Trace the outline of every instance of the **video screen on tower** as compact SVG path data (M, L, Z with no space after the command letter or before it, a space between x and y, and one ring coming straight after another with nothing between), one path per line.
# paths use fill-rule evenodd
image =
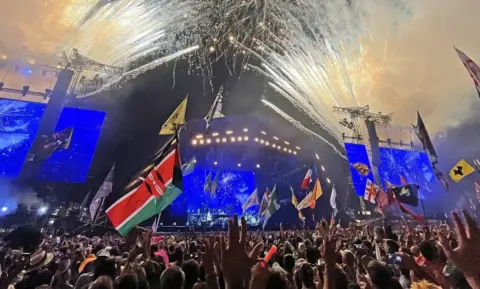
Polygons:
M56 129L56 131L73 126L73 133L69 148L65 150L59 150L55 152L46 160L42 164L37 176L39 180L49 181L82 183L86 180L105 117L105 112L65 107L61 113ZM45 110L46 104L0 98L0 177L15 178L20 174L23 165L38 131L40 120Z
M402 185L401 177L408 183L420 185L420 193L423 197L430 191L436 179L428 157L424 152L418 152L410 150L380 147L380 163L378 169L385 190L387 181L395 185ZM357 195L364 196L367 179L373 180L373 176L366 146L362 144L345 143L345 147L350 168L353 184Z

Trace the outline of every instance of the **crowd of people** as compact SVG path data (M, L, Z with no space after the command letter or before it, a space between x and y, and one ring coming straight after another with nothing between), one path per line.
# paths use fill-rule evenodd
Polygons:
M239 221L236 215L229 220L228 233L205 232L171 236L156 236L146 229L138 227L125 237L108 235L101 237L88 238L84 236L66 237L49 236L31 253L26 253L25 248L16 248L4 241L0 252L1 268L0 289L72 289L278 289L417 288L480 288L480 229L475 219L463 211L463 215L452 213L452 221L429 227L415 226L405 223L401 226L394 227L386 220L377 226L358 226L351 224L347 229L323 220L317 224L315 229L284 230L282 225L277 232L249 232L244 218ZM268 260L264 257L272 246L276 246L276 253Z

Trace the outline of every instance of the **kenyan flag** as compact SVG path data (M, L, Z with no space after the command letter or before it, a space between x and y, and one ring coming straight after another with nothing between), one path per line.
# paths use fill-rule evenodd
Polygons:
M167 147L161 157L159 162L152 168L146 178L141 178L142 182L128 193L121 198L106 210L106 214L115 228L120 234L125 235L138 224L160 213L178 197L183 192L181 164L179 150L179 146L175 144Z

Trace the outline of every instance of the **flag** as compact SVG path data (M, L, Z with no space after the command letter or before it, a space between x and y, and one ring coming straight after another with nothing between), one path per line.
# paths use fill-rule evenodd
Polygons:
M318 178L317 176L314 187L312 191L312 198L310 201L310 208L314 209L316 204L316 201L323 195L323 191L320 183Z
M244 214L245 212L245 211L254 206L259 205L258 192L256 188L253 192L242 205L242 210Z
M269 199L269 202L266 210L264 214L264 222L263 227L264 229L266 225L271 216L280 208L280 203L278 194L276 191L276 186L274 186L274 189L273 189Z
M480 173L480 160L478 159L474 159L473 162L478 172Z
M42 161L47 159L55 152L62 149L66 150L70 147L71 141L73 134L73 127L67 128L49 135L43 135L39 136L39 139L34 146L31 152L28 156L27 160L33 162L38 161Z
M378 204L378 210L382 215L384 214L384 210L388 207L390 203L387 194L382 190L378 190L378 194L377 198Z
M219 170L215 176L212 182L210 190L211 196L212 197L214 197L216 195L216 191L217 189L220 176L221 176L222 170Z
M432 168L436 177L440 183L444 188L447 192L449 189L449 182L448 180L443 173L434 166L432 166Z
M476 182L474 182L475 186L475 190L476 192L477 198L480 204L480 184L479 184Z
M479 96L480 98L480 69L478 65L464 53L455 47L454 47L457 53L468 72L474 83L476 89Z
M194 172L196 161L196 159L194 155L188 162L183 164L182 166L182 170L183 176L186 176Z
M188 95L180 104L175 110L172 114L162 126L161 131L160 129L159 135L171 135L175 134L178 129L181 125L185 124L185 118L187 106L188 99Z
M84 198L81 204L80 203L80 207L83 211L83 208L85 208L87 204L87 202L91 193L91 192L90 190Z
M301 189L307 189L309 185L312 181L313 165L307 171L307 172L303 180L301 185Z
M210 170L206 178L204 186L204 192L206 193L211 191L212 174L212 170Z
M115 169L115 164L114 164L107 175L105 179L92 200L89 207L90 214L92 221L95 221L103 205L104 199L106 197L112 192L113 184L114 171Z
M403 203L413 206L417 207L418 205L418 194L419 186L416 184L407 184L409 185L405 185L392 188L392 191L395 195L397 200Z
M333 210L333 217L335 217L337 215L338 211L336 201L337 194L335 185L333 185L331 193L330 202L331 207Z
M426 225L427 223L424 217L409 210L406 206L396 199L396 201L402 213L406 214L410 216L415 220L421 224Z
M400 179L401 183L402 186L407 185L408 185L408 182L406 178L400 175Z
M143 181L106 210L106 214L115 228L120 234L125 235L138 224L155 215L159 214L177 198L183 190L181 166L179 148L178 144L170 144L165 149L160 158L158 163L153 166L146 178L139 178Z
M297 210L301 210L309 207L311 203L311 201L313 197L313 191L311 191L311 192L307 194L303 200L297 205Z
M293 188L292 187L291 185L290 187L292 195L291 202L294 207L297 208L298 204L299 204L294 192ZM298 210L298 216L302 221L304 218L304 217L300 210Z
M467 176L475 172L475 170L468 162L463 159L462 159L450 170L449 175L452 180L456 183L457 183Z
M263 216L268 206L270 195L270 193L268 188L267 186L265 193L263 195L259 210L259 216ZM277 189L276 188L275 186L273 190Z
M206 127L205 131L207 131L211 124L214 118L221 118L226 117L222 114L223 94L223 85L219 90L215 99L208 113L205 117L204 119L206 123Z
M365 191L364 199L368 201L373 204L376 204L376 200L377 192L379 189L379 187L369 179L367 179L367 181Z
M424 150L428 155L432 164L433 164L437 163L437 159L438 157L434 147L422 118L419 112L417 110L417 124L416 126L412 125L415 133L422 144Z

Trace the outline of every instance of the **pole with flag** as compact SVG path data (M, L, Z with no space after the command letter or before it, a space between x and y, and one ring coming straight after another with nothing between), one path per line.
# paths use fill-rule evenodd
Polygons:
M112 192L113 184L113 180L115 168L115 164L113 164L112 167L106 177L104 181L93 198L91 202L89 207L90 215L92 222L94 224L99 215L102 209L105 198Z
M244 214L249 208L250 208L254 206L259 205L258 191L256 187L255 189L252 193L242 205L242 210Z
M332 214L333 218L334 217L337 215L338 211L336 202L337 194L335 184L334 184L332 188L330 199L330 205L333 211Z
M292 195L291 202L294 207L298 210L298 218L299 216L300 220L303 220L305 218L301 212L301 211L297 209L298 204L299 204L294 192L294 191L291 185L290 186L290 187Z
M454 46L455 49L458 55L468 72L474 83L476 91L480 98L480 67L469 57L463 52Z

